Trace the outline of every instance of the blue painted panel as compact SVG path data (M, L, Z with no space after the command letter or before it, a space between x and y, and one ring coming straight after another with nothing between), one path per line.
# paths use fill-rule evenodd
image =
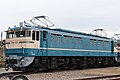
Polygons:
M104 42L102 41L97 41L97 49L100 50L107 50L105 49L104 48Z
M62 36L51 36L50 39L47 39L51 41L49 41L50 43L49 47L56 48L64 47L63 46Z
M118 54L111 54L111 52L90 52L86 51L88 52L82 51L78 51L64 50L56 50L52 49L54 50L48 50L48 55L46 56L115 56ZM12 55L25 56L45 56L43 55L42 54L43 49L33 49L27 48L25 49L24 50L24 54L22 49L9 49L6 51L6 55Z
M61 36L51 36L49 32L47 35L46 41L47 41L45 45L43 42L42 36L43 37L42 33L41 32L40 44L40 48L45 48L43 49L36 49L32 48L34 49L27 48L23 50L24 49L10 49L6 50L6 55L16 55L21 56L19 55L26 56L116 56L115 52L113 55L111 52L97 52L93 51L95 52L87 51L85 53L85 51L65 50L53 50L55 49L50 50L44 49L47 48L55 48L72 49L77 49L94 50L100 50L111 51L111 42L98 42L98 39L102 40L111 41L109 38L104 38L99 36L84 34L86 33L74 32L76 31L62 30L48 29L42 28L31 28L35 30L36 30L40 29L38 30L52 32L56 32L61 34ZM93 38L97 40L92 44L91 45L90 39L92 39ZM82 36L82 39L81 40L76 38L73 38L76 36ZM66 32L68 36L72 35L71 36L73 37L67 37L66 38L62 35L66 35Z
M82 44L83 48L84 49L89 49L90 47L90 39L88 38L83 38L82 41L83 46Z
M62 50L48 50L48 56L117 56L115 54L111 54L111 52L90 52L86 51L88 52L80 51L76 51Z
M82 56L87 55L87 53L84 53L84 55L83 54L82 52L70 51L62 51L58 50L60 51L56 50L49 50L48 56Z
M5 53L8 57L8 55L12 55L25 56L37 56L35 55L39 56L42 56L42 50L40 49L28 48L20 49L22 48L19 48L15 49L7 49Z
M78 38L73 38L72 43L73 44L71 44L73 49L83 49L83 40Z
M92 50L97 50L97 44L96 40L90 40L89 44L90 42L90 46L89 49Z
M96 40L92 42L91 43L89 38L87 38L82 37L82 39L80 39L74 38L75 34L73 37L64 37L61 33L60 35L61 35L63 36L58 36L52 35L51 37L51 34L48 40L49 46L49 48L54 48L69 49L78 49L93 50L100 50L111 51L111 47L110 44L111 46L110 42L109 45L107 43L106 46L110 48L108 48L104 47L104 43L105 42ZM48 56L115 56L110 52L105 52L107 53L103 52L90 52L86 51L86 52L75 51L63 50L48 50Z
M111 42L104 42L104 49L107 50L111 50Z

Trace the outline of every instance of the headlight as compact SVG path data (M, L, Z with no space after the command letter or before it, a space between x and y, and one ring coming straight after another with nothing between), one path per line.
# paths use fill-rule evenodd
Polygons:
M24 62L24 59L20 60L23 62Z
M19 59L21 60L20 61L24 62L24 57L23 57Z

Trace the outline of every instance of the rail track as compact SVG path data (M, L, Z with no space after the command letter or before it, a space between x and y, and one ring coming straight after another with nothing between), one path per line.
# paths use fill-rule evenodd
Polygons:
M0 74L0 78L1 80L4 76L4 78L9 78L11 80L19 80L15 78L19 78L21 80L27 80L29 79L25 76L23 76L31 73L19 72L4 72L6 73L2 73Z
M110 76L106 76L96 77L87 78L77 79L73 79L76 80L120 80L120 75L108 75Z
M88 73L84 73L87 71L82 72L84 71L69 70L62 70L58 71L58 70L53 71L55 70L51 71L42 71L37 73L31 72L19 72L21 71L17 72L4 72L0 74L0 80L2 80L2 78L10 78L8 79L12 80L13 77L19 75L17 76L21 75L19 76L25 76L32 80L34 79L37 80L38 79L39 80L43 80L45 78L46 80L50 78L48 76L47 78L43 77L47 75L47 76L51 75L49 76L53 75L53 79L55 80L56 79L57 80L58 78L59 77L55 74L58 74L60 78L60 73L61 75L61 78L63 77L62 76L68 78L69 76L69 79L61 79L58 80L120 80L120 74L115 75L117 74L100 74L96 73L97 74L93 73L88 74L89 72L94 71L94 69L90 69L89 68ZM106 69L105 67L105 71L111 70L112 69ZM96 71L99 72L99 70L102 70L100 69ZM80 79L77 77L82 77ZM112 70L113 70L117 69L115 68L113 69ZM85 78L88 77L90 78ZM104 69L103 67L102 69ZM104 75L105 75L106 75L105 77ZM109 75L108 77L107 75ZM50 80L52 80L51 78ZM69 75L66 75L67 74ZM72 76L74 77L71 77Z
M88 78L76 79L72 79L75 80L120 80L120 75L108 75L110 76L106 76L94 77ZM32 74L34 73L30 73L16 72L7 72L9 73L4 73L0 74L0 79L3 77L7 77L11 80L15 80L11 78L15 77L13 76L20 75L20 76L23 75L21 76L28 75ZM24 80L23 78L22 80ZM26 78L25 80L27 80Z

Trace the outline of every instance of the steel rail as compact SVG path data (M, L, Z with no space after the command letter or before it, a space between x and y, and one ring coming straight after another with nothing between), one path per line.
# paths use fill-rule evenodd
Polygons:
M2 73L0 74L0 78L4 77L8 77L9 79L16 75L19 75L24 73L22 72L5 72L7 73Z
M76 80L107 80L105 79L110 80L120 80L120 75L111 75L107 76L103 76L97 77L86 78L78 79L73 79Z

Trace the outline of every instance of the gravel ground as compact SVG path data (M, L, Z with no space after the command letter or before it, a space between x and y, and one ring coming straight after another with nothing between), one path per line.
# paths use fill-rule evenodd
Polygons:
M82 78L94 77L99 76L111 75L115 75L120 74L120 67L109 67L107 68L100 68L94 69L80 70L70 70L58 71L44 72L30 74L28 75L24 75L30 80L72 80ZM6 72L2 69L0 69L0 73ZM0 80L10 80L6 78L5 78L1 78Z
M29 75L25 75L31 80L72 80L75 79L80 78L84 77L82 78L86 77L78 70L73 70L75 71L63 71L59 72L61 71L57 72L51 72L47 73L46 71L46 73L32 74L34 76ZM36 79L36 77L37 77L37 78ZM76 78L76 77L77 77L78 78Z

